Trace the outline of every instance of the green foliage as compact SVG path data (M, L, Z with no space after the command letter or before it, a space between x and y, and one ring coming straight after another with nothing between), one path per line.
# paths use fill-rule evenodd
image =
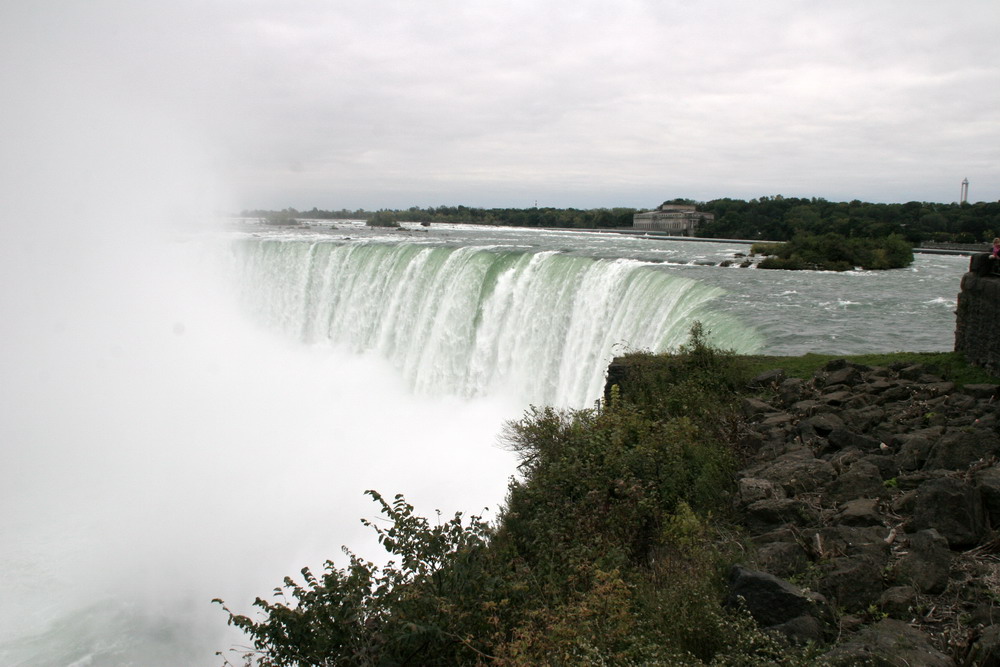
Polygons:
M1000 383L1000 378L992 375L986 370L968 363L960 352L897 352L879 354L849 355L809 354L793 357L765 356L761 355L740 357L747 373L752 376L769 369L780 368L790 377L808 378L830 361L836 359L845 359L853 363L872 366L882 366L924 364L932 372L959 385L978 383Z
M366 225L373 227L385 227L396 228L401 227L395 216L391 211L380 210L371 215L367 220Z
M631 404L639 407L652 417L660 414L698 416L703 418L711 425L719 422L720 405L731 399L748 378L744 360L730 351L718 350L708 343L709 334L699 321L692 326L688 342L680 347L676 354L630 353L616 361L626 367L626 386L618 388L620 395Z
M759 264L759 268L800 270L804 269L842 271L854 269L855 265L867 270L882 270L909 266L913 260L912 248L901 236L891 236L884 238L847 238L837 234L827 233L820 235L798 234L790 242L774 244L755 244L750 248L753 253L770 255Z
M261 220L270 225L281 226L294 226L298 224L298 220L296 217L294 210L285 209L284 211L270 212L263 216Z
M350 566L340 570L329 561L321 578L303 569L303 584L287 578L272 602L257 598L257 620L225 609L231 623L245 631L254 644L246 659L267 667L299 665L493 665L509 667L536 665L727 665L795 664L804 654L759 631L744 613L723 607L723 573L734 555L727 551L735 542L719 517L725 513L737 459L723 436L743 374L737 356L710 347L699 324L681 350L654 363L651 355L635 355L636 369L625 392L615 392L600 408L566 412L536 407L505 427L502 440L520 456L520 477L511 481L506 505L492 528L477 516L465 522L460 515L433 526L399 496L391 503L370 491L389 523L386 528L367 521L394 559L381 568L349 554Z
M347 552L351 565L344 571L328 560L320 578L304 567L301 584L288 577L274 592L277 603L258 598L254 602L264 616L259 622L223 607L229 615L229 623L240 628L252 638L254 650L245 655L263 667L310 665L458 664L474 662L477 650L472 640L462 635L481 620L477 612L486 577L479 576L481 556L489 534L488 524L474 515L466 525L460 513L444 523L432 526L427 519L414 515L414 508L398 495L390 505L378 492L368 491L392 526L384 529L367 520L362 521L375 530L385 551L398 558L380 567Z
M849 238L884 238L895 235L900 236L910 247L928 239L943 242L988 242L996 235L993 230L1000 229L1000 202L978 202L974 204L911 202L900 204L882 204L857 201L833 202L818 198L804 199L777 195L747 201L727 198L710 201L700 205L699 210L714 214L714 220L706 223L699 229L699 235L718 238L767 239L775 241L789 241L798 234L815 235L832 233Z

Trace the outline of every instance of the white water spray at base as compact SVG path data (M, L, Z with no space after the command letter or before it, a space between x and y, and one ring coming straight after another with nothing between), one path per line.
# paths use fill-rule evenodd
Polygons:
M210 270L216 255L202 253L198 241L146 245L114 244L80 262L75 284L45 278L41 265L33 272L35 304L17 322L8 322L0 363L6 380L0 388L0 507L0 664L38 667L74 665L217 665L214 653L242 640L225 626L225 614L209 600L218 596L240 611L306 564L317 569L327 557L345 563L339 547L344 544L375 560L381 551L358 519L377 513L362 491L371 487L386 494L403 493L425 514L497 507L513 467L512 455L495 446L497 432L517 408L497 401L413 396L386 363L323 346L307 346L255 328L241 313Z

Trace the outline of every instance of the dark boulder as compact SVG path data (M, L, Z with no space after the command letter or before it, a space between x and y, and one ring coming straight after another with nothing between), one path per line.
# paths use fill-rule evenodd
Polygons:
M838 525L851 526L875 526L882 525L884 521L883 515L879 512L877 500L868 498L858 498L844 503L834 519Z
M930 450L925 467L931 469L963 470L978 461L1000 454L1000 438L994 432L978 429L970 432L964 431L950 431L941 436Z
M810 565L810 561L806 552L797 542L778 541L765 544L759 547L756 554L756 565L762 570L780 577L787 578L793 577L807 571Z
M901 471L913 471L923 468L933 448L933 441L922 435L916 434L909 434L896 437L893 442L897 446L896 461Z
M802 447L779 457L771 463L754 468L754 477L769 480L783 487L787 495L794 495L801 492L810 492L818 490L834 479L836 472L829 462L814 458L810 449Z
M844 449L852 447L866 451L878 450L880 447L880 441L869 436L858 433L846 428L832 430L827 437L830 444L839 449Z
M877 667L955 667L955 663L951 658L935 649L926 634L899 620L887 618L867 628L821 657L819 664L829 667L856 667L860 665L867 665Z
M916 491L913 515L908 523L908 529L914 531L934 528L944 537L952 548L964 548L976 546L986 533L985 515L979 489L955 477L943 477L925 482Z
M911 585L921 593L937 594L944 591L948 583L952 557L947 540L935 530L930 529L920 531L910 536L907 552L900 558L895 567L897 581Z
M830 499L836 502L845 502L852 499L861 498L878 498L887 494L887 490L883 484L882 476L878 467L873 464L863 460L858 460L827 487L827 494Z
M910 620L917 605L917 590L911 586L904 585L887 588L880 596L878 604L879 609L893 618L905 621Z
M855 368L849 365L842 368L823 373L817 376L817 381L822 383L826 387L841 385L853 386L862 383L862 374Z
M776 412L775 408L768 403L757 398L747 397L742 400L741 406L743 415L750 418L760 415Z
M1000 625L995 624L984 628L971 646L964 664L969 666L984 667L1000 667Z
M981 496L990 527L995 530L1000 528L1000 468L994 465L975 472L974 482Z
M769 480L756 478L745 477L738 480L738 491L737 496L738 502L744 505L749 505L761 500L780 499L787 497L782 487Z
M803 420L799 424L800 434L804 439L813 438L817 436L826 437L833 431L847 428L840 416L832 412L827 413L820 413Z
M821 595L804 591L788 582L768 573L749 569L737 564L731 570L728 585L727 605L745 608L762 628L779 630L795 641L820 641L834 632L834 615L826 601Z
M764 372L756 376L749 381L747 385L749 389L770 388L775 387L781 384L786 379L786 375L784 369L773 369Z
M862 460L876 467L883 480L889 480L895 478L899 475L900 470L893 456L877 453L864 456Z
M789 405L807 398L813 393L807 381L800 378L789 378L780 383L778 390L778 394L780 398L785 405Z
M819 519L818 513L806 503L800 500L790 498L761 500L750 504L746 509L744 515L745 524L752 530L761 532L788 524L798 526L807 526L815 524Z
M965 384L961 391L977 399L988 400L996 398L1000 392L1000 386L993 384Z
M863 612L871 605L876 603L883 589L882 568L880 564L864 556L842 556L824 562L821 567L822 573L818 586L819 590L839 607L849 612Z

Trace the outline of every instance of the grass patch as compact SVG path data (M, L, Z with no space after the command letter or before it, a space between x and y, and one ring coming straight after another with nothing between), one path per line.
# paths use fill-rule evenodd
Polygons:
M992 375L983 368L969 364L959 352L924 353L918 352L895 352L890 353L851 355L817 354L811 353L799 356L774 356L750 355L743 357L746 370L752 375L776 368L782 368L788 376L807 379L831 360L844 359L853 363L871 366L889 366L895 364L922 364L928 367L929 371L959 385L982 383L1000 383L1000 377Z

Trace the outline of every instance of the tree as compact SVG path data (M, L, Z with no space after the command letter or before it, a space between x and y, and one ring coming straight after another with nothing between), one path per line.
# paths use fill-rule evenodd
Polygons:
M393 213L385 210L380 210L369 217L366 223L367 226L378 227L387 227L396 228L400 227L399 223Z
M413 507L398 494L391 504L375 491L368 491L392 526L384 529L365 519L362 523L374 529L387 552L400 559L379 567L345 550L351 565L339 570L331 560L326 562L323 575L316 577L309 568L302 568L303 584L286 577L283 586L274 590L279 601L270 602L258 597L253 604L264 613L260 621L232 612L222 600L216 599L230 617L228 622L248 633L254 649L243 654L248 664L253 660L262 667L298 667L304 665L435 665L471 663L480 654L472 628L488 637L479 607L483 590L471 587L474 583L481 586L485 579L475 575L491 529L480 516L471 516L467 524L459 513L445 523L432 526L426 519L415 515Z

